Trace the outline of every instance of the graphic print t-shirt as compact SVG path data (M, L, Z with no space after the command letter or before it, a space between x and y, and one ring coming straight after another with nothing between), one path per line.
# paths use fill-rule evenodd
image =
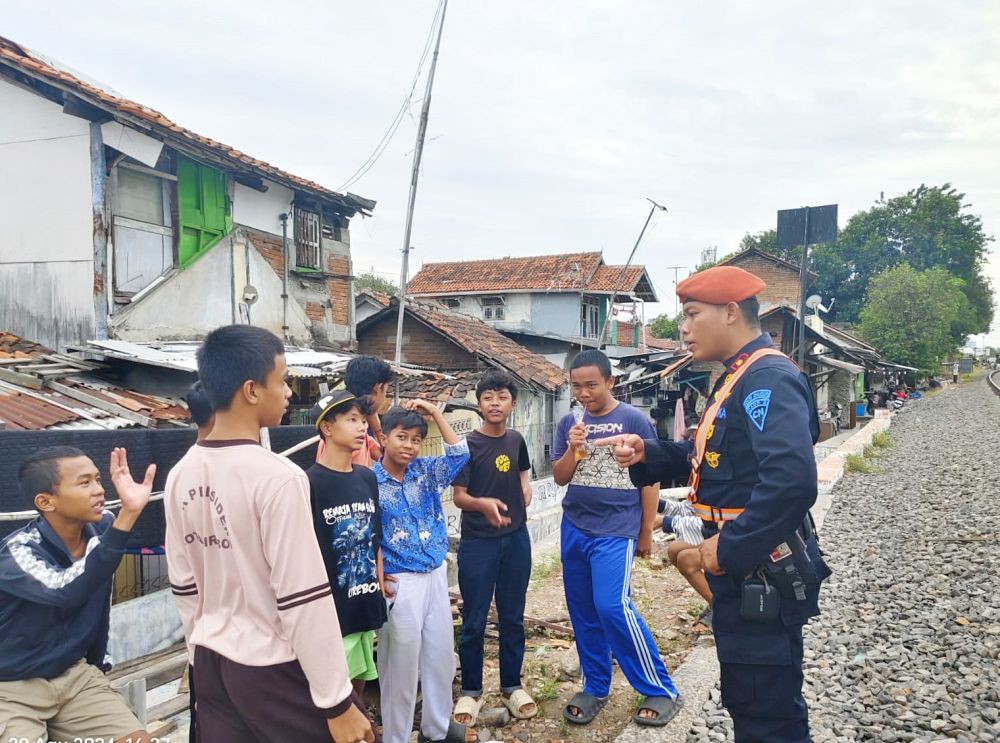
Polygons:
M465 487L471 496L497 498L507 506L506 516L512 521L509 525L499 529L492 526L481 512L463 511L461 517L461 537L488 538L499 537L513 532L522 527L526 520L526 515L520 477L521 473L532 469L526 443L519 432L508 430L500 437L489 436L477 430L467 436L471 459L455 479L454 484Z
M565 518L580 531L592 536L615 536L635 539L638 535L641 526L642 510L640 491L632 484L627 470L619 468L608 446L591 450L586 459L579 462L562 504ZM605 416L595 417L586 412L583 419L589 441L621 434L636 434L645 439L656 439L651 419L628 404L621 403ZM553 447L553 461L560 459L568 449L568 433L575 423L572 414L566 414L558 424Z
M387 620L386 604L378 584L377 569L377 552L381 543L381 515L378 503L378 487L375 475L365 467L354 465L351 473L334 471L317 463L307 470L310 486L314 526L332 590L343 635L377 629Z

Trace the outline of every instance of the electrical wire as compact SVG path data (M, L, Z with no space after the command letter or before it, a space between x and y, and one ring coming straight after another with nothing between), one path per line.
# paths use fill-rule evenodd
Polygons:
M343 192L358 182L362 177L368 173L386 151L396 132L413 105L413 96L421 76L422 70L431 49L435 31L443 5L443 0L438 5L410 89L389 127L367 159L362 164L336 191Z

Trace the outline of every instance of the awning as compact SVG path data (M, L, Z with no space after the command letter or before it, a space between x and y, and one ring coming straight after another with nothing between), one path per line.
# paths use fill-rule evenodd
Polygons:
M920 372L920 369L908 366L886 362L878 362L878 365L884 367L904 371Z
M865 368L842 360L833 358L826 356L810 356L809 360L822 365L829 367L833 369L846 371L855 374L859 374L864 372Z

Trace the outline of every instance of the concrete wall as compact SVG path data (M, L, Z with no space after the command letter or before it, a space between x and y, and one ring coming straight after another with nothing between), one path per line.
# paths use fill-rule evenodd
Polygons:
M111 610L108 652L115 665L167 647L183 639L183 628L170 590L166 589L114 605Z
M290 213L293 193L290 189L275 183L266 182L268 190L263 193L236 182L233 194L233 223L247 226L265 232L280 236L282 232L282 224L278 217L283 213ZM289 240L293 238L292 232L293 228L292 221L288 220Z
M89 122L62 113L61 106L0 79L0 208L0 328L55 348L94 337L93 221Z
M531 328L564 338L574 338L580 336L580 295L575 293L532 294L531 321Z

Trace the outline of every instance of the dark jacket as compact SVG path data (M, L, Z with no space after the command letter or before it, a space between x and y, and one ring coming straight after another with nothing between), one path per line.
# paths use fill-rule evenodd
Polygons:
M83 528L87 544L85 557L74 562L62 541L42 516L0 542L0 681L58 677L82 658L94 665L107 671L106 653L108 640L112 578L126 547L128 533L111 527L114 515L106 511L101 521Z

